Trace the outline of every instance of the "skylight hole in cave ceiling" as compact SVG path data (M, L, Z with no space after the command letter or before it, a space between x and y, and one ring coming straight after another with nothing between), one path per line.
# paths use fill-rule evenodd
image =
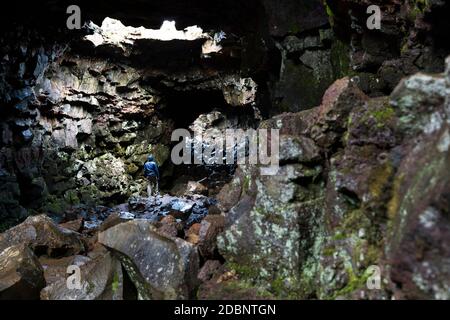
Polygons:
M190 41L204 39L205 41L202 47L202 55L206 57L212 53L219 53L222 49L220 42L226 38L226 34L222 31L211 33L204 32L202 28L196 25L187 27L183 30L177 30L175 21L165 20L159 29L148 29L144 27L138 27L126 26L119 20L106 17L100 26L90 21L87 27L92 30L93 34L85 36L85 39L93 43L96 47L102 45L112 45L120 47L124 45L133 45L136 40L148 40L171 41L175 40Z

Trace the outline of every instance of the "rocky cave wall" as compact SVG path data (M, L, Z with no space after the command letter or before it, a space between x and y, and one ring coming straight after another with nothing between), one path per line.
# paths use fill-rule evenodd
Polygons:
M392 0L381 3L387 22L379 33L364 32L364 11L369 2L343 1L327 1L327 8L335 33L347 33L349 52L347 76L334 82L326 91L319 106L295 113L284 113L261 123L261 128L280 128L280 174L273 177L264 177L256 167L240 165L234 179L218 196L221 210L225 211L226 223L225 232L218 237L218 246L230 273L228 281L217 283L219 276L201 286L200 297L241 297L306 299L449 299L448 266L449 207L448 202L449 136L448 73L450 60L445 73L444 57L450 52L442 40L442 23L432 24L439 10L448 10L448 6L440 1L398 3ZM380 288L372 290L367 284L375 272L380 272ZM431 72L436 74L419 73L400 79L416 71Z

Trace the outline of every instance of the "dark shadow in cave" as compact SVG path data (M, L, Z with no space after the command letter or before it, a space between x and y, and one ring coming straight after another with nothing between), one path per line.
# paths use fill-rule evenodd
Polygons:
M189 129L189 126L202 114L208 113L215 110L219 111L227 117L232 115L238 119L237 127L244 129L251 127L256 127L257 123L254 114L254 110L251 106L239 107L234 107L227 104L221 90L191 90L189 91L171 91L166 94L165 107L160 112L163 117L172 120L175 128ZM161 186L163 191L176 192L172 189L177 185L181 185L185 184L189 181L201 181L208 189L210 194L214 194L218 192L222 186L230 181L236 169L236 165L204 165L186 164L174 165L170 162L163 170L172 171L171 175L164 178ZM172 142L170 149L171 149L180 142Z

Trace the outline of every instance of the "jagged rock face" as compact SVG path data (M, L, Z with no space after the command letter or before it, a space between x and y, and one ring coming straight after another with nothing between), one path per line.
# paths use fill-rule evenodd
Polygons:
M439 17L448 13L449 5L443 1L420 1L410 0L402 2L396 1L379 1L375 2L346 0L341 1L329 0L327 6L335 30L339 30L342 36L350 33L352 47L349 66L359 75L360 80L366 82L375 75L378 83L375 87L388 94L404 76L423 70L430 72L443 72L442 63L448 53L448 46L442 43L439 29L449 22ZM382 16L381 31L373 32L366 28L367 14L367 7L375 4L381 7Z
M352 75L362 90L370 96L380 96L389 94L402 78L422 70L429 72L442 72L443 61L448 53L448 44L442 41L442 30L448 29L448 20L442 17L449 13L450 6L443 1L374 1L326 0L324 8L316 1L305 1L278 5L276 12L268 18L277 20L270 24L272 34L279 36L275 41L282 54L282 66L279 81L273 87L274 106L279 111L299 111L319 104L322 94L333 81L345 75ZM382 16L381 30L369 30L366 26L369 15L366 9L371 5L380 5ZM302 6L308 7L303 13L308 12L306 19L293 25L289 15ZM265 1L265 5L269 8L277 7L272 1ZM331 25L323 21L325 8ZM275 18L283 16L283 21ZM284 12L289 7L290 13ZM296 16L303 16L299 11Z
M432 133L425 135L417 145L413 146L409 154L402 162L394 182L393 198L389 204L389 216L392 220L392 227L388 235L387 261L389 261L391 277L392 281L402 287L396 287L394 292L396 297L406 299L450 299L448 238L450 235L448 207L449 201L448 197L449 179L447 172L449 168L449 129L448 122Z
M1 251L0 256L0 268L1 272L0 279L0 300L6 300L13 299L15 300L20 299L29 300L38 298L40 290L45 286L45 282L43 270L37 258L29 248L23 244L19 244L7 248Z
M449 94L448 73L430 77L420 73L406 79L396 88L391 97L391 103L395 106L399 116L399 121L407 137L416 137L413 141L408 139L403 152L405 156L401 162L394 180L393 195L388 207L388 214L392 222L388 235L388 243L386 258L389 263L393 282L398 285L394 290L395 297L411 299L429 298L436 299L449 299L449 270L448 266L449 254L447 245L449 234L448 188L449 150L450 143L449 110L448 98ZM410 110L409 116L406 115L406 110Z
M88 59L84 60L70 58L66 56L50 67L34 88L37 99L42 102L38 108L37 127L32 129L35 138L33 143L42 145L45 150L45 156L42 166L42 173L47 184L49 193L57 197L65 198L74 204L79 202L88 203L100 203L113 198L124 200L133 194L139 194L145 187L145 180L136 179L136 175L149 153L153 153L158 162L163 165L169 153L164 140L171 127L171 123L164 123L155 115L156 105L160 99L150 88L142 84L142 74L135 69L101 61Z
M198 271L198 254L194 246L187 242L177 238L171 238L157 232L148 221L136 220L115 226L99 234L99 242L121 254L119 257L135 285L141 299L188 299L195 288L195 276Z
M41 291L40 296L41 300L123 300L123 277L121 265L118 259L104 248L99 248L89 254L93 257L76 256L64 261L43 260L42 263L45 268L45 274L47 282L47 286ZM66 277L60 277L66 273L68 266L78 266L80 269L80 288L68 288Z

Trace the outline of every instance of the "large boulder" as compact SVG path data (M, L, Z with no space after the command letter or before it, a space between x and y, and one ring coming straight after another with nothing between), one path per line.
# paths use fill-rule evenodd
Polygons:
M216 254L217 246L217 236L223 231L225 224L225 218L221 215L208 215L201 221L200 226L198 232L198 246L199 252L203 258L214 258Z
M217 242L219 251L226 260L229 267L237 272L241 283L277 293L281 297L298 297L300 282L300 270L304 260L304 252L308 251L310 244L308 240L316 218L320 214L323 199L319 192L311 194L297 183L306 175L314 175L313 170L304 170L301 164L288 164L281 167L277 175L273 176L261 176L257 167L249 168L239 167L245 173L240 181L243 192L237 204L225 213L226 221L225 231L218 237ZM311 201L304 203L296 202L303 197L310 197Z
M197 249L189 243L178 238L172 238L158 232L151 222L143 220L136 220L119 224L98 234L98 241L102 244L116 252L135 285L141 299L186 299L191 298L196 285L196 276L198 272L199 264Z
M35 299L39 299L39 292L45 285L44 272L37 258L31 250L24 244L17 244L1 250L0 257L0 300Z
M104 248L98 248L97 252L91 253L92 258L77 256L61 261L52 261L46 260L44 265L46 269L45 273L48 280L48 286L41 291L40 295L43 300L123 300L123 277L121 265L118 259ZM69 288L67 284L68 278L70 276L67 272L67 267L71 265L78 266L80 271L80 288ZM55 273L60 276L54 276Z

